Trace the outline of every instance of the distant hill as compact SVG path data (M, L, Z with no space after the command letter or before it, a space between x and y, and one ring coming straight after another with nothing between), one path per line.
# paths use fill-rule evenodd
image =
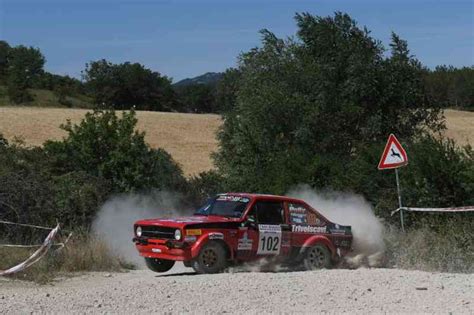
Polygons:
M193 78L187 78L179 81L173 84L174 87L183 87L188 85L199 84L209 85L213 86L222 78L223 74L224 73L216 72L208 72L204 74Z

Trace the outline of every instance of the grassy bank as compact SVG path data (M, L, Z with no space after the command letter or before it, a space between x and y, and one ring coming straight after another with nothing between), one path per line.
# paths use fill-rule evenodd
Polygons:
M67 107L89 109L93 108L92 99L85 95L78 94L65 97L64 103L59 102L59 98L53 91L41 89L28 89L28 92L33 96L33 100L25 103L17 104L12 103L7 94L6 86L0 86L0 106L30 107L44 107L67 108Z

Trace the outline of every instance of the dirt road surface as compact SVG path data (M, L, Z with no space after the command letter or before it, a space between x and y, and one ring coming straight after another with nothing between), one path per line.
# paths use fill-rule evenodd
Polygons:
M390 269L328 270L309 272L285 272L273 273L251 272L228 273L213 275L198 275L183 267L175 267L167 274L157 274L147 270L140 270L123 273L89 273L79 276L61 280L49 285L38 285L25 282L0 279L0 313L14 314L39 313L157 313L262 313L350 313L355 314L380 313L407 313L474 314L474 274L460 274L436 273Z

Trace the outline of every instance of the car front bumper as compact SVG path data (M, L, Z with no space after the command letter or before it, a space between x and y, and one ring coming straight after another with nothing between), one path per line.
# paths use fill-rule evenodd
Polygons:
M138 251L140 256L148 258L154 258L170 260L181 261L186 261L192 259L191 251L191 247L189 243L171 240L151 239L135 237L133 240Z

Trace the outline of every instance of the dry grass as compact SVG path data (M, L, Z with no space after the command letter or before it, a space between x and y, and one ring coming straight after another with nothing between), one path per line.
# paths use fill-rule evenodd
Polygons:
M171 113L137 111L138 130L146 131L146 141L153 147L161 147L171 154L176 161L181 165L186 175L192 175L213 168L210 153L217 150L217 142L215 134L221 123L221 117L216 115ZM87 110L76 109L43 108L33 107L0 107L0 131L9 140L19 136L28 145L41 145L48 139L60 139L67 134L58 127L68 119L75 123L80 122Z
M193 175L213 168L210 153L217 150L217 142L215 134L222 121L218 115L210 115L154 112L140 111L137 113L139 130L146 131L146 140L153 147L161 147L170 153L176 161L180 163L186 175ZM44 108L32 107L0 107L0 132L10 140L16 136L24 140L27 145L40 145L47 139L61 139L65 134L58 126L69 118L73 122L80 122L87 110L77 109ZM453 110L446 110L447 136L453 138L460 144L474 144L474 112L469 112Z
M118 256L111 252L105 243L97 238L80 231L73 236L67 246L61 249L53 248L38 262L26 270L10 276L10 278L34 281L40 283L46 283L61 275L68 275L72 272L97 271L120 271L124 268L134 268L130 264L126 263ZM8 248L0 247L0 270L4 270L16 265L27 259L36 249L20 248Z
M462 111L449 109L445 110L446 122L447 129L446 134L449 138L453 138L458 144L469 144L474 146L474 112Z
M472 239L469 221L464 224L455 224L450 228L446 227L443 231L436 231L431 227L425 227L409 230L405 233L392 226L386 227L384 238L386 249L387 266L401 269L420 270L434 272L457 272L470 273L474 272L474 246Z

